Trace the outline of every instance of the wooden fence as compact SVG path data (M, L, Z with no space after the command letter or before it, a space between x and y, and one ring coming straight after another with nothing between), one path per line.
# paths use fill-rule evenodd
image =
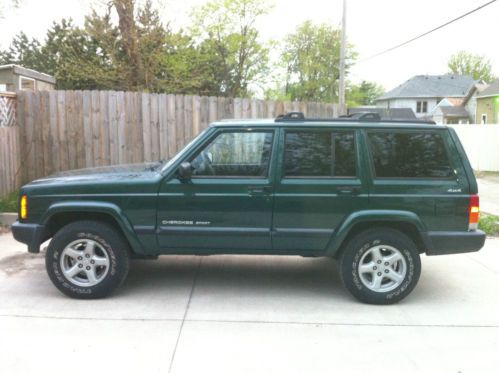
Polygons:
M0 198L13 191L19 186L20 180L19 174L20 170L19 148L18 137L19 127L0 127Z
M12 164L21 160L19 176L15 182L18 185L60 171L89 167L159 160L172 157L191 139L213 121L229 118L272 118L285 112L300 111L311 117L333 117L339 114L338 104L269 101L234 98L209 97L108 91L51 91L33 92L23 91L17 93L17 124L19 131L19 143ZM2 183L12 185L12 180L5 181L2 173Z

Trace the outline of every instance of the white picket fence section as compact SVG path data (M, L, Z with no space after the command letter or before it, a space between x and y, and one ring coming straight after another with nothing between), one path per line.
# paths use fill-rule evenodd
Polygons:
M478 124L473 124L471 125L455 125L449 126L455 129L465 149L472 166L475 171L499 171L499 124L488 124L484 125Z

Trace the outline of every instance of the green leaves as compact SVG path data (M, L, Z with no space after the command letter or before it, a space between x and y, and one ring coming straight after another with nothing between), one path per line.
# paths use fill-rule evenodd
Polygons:
M474 54L464 51L460 51L450 57L448 64L449 72L455 74L472 76L476 80L482 80L489 83L495 79L493 74L490 60L483 56Z
M286 72L285 95L289 96L292 100L309 101L336 102L338 96L339 62L341 35L340 30L326 24L316 25L309 20L298 26L295 32L287 36L284 43L284 49L282 55L282 59L285 65ZM356 55L350 44L347 48L346 67L347 72Z
M244 97L249 95L251 83L263 81L269 68L269 50L267 45L261 41L259 33L255 25L259 17L265 14L269 9L268 3L262 0L213 0L193 12L193 26L191 31L214 69L208 70L208 77L218 89L217 94L230 97Z

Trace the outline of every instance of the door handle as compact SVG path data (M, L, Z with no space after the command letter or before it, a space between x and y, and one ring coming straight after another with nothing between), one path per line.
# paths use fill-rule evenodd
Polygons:
M272 191L272 187L270 186L251 186L249 187L248 188L248 193L253 196L256 195L269 195Z
M343 186L341 187L337 187L337 190L339 194L343 194L344 195L346 194L357 195L361 193L361 187L359 186Z

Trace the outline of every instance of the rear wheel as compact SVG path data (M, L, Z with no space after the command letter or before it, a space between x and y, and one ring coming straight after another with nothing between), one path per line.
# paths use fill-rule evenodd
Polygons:
M340 258L340 272L343 283L353 296L363 302L373 304L390 304L398 302L410 293L414 288L419 280L421 269L420 257L415 244L411 239L400 231L388 228L374 228L362 232L349 241Z
M55 234L48 248L46 256L46 269L51 280L61 292L73 298L86 299L102 298L108 295L121 285L128 273L130 258L128 244L116 230L107 224L94 221L79 221L67 225Z

